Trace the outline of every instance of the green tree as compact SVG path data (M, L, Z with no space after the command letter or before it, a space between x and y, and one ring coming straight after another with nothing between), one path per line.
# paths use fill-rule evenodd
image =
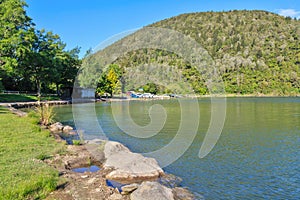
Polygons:
M66 46L61 40L59 36L51 32L47 32L44 30L36 30L32 21L27 15L25 9L27 5L24 0L0 0L0 79L8 89L15 90L28 90L32 91L32 88L36 88L39 97L41 93L41 89L48 89L51 85L55 84L58 92L60 87L73 85L74 80L77 74L78 67L81 63L80 59L78 58L79 48L75 48L69 51L65 51Z
M54 59L54 68L55 66L57 72L52 76L52 78L51 82L55 83L56 88L56 92L60 97L60 89L63 88L72 88L80 66L81 64L81 60L80 60L78 55L81 49L77 47L69 51L63 51L57 54Z
M96 92L100 94L107 93L109 93L112 98L113 96L113 92L114 94L119 87L120 87L120 83L121 71L119 66L115 64L113 64L108 67L107 73L103 73L100 78L98 82Z
M20 61L24 55L25 48L28 48L28 43L24 41L26 41L28 37L27 32L33 29L33 24L30 19L27 15L25 10L26 4L23 0L1 0L0 3L0 79L4 84L4 86L10 89L21 86L20 82L24 82L24 79L15 71L18 67ZM28 85L26 83L21 85Z
M160 91L159 90L158 86L154 83L148 83L142 87L144 92L149 93L156 94Z
M62 43L59 36L54 34L51 32L47 32L44 30L32 32L32 40L30 44L30 49L27 49L26 56L18 69L20 73L24 76L28 76L35 83L37 91L38 96L40 97L41 93L42 84L46 85L50 83L54 80L58 78L57 75L59 74L60 70L56 62L55 62L59 56L63 55L64 53L63 49L65 48L65 44Z
M13 73L15 68L17 67L20 59L20 55L24 53L24 49L28 48L27 43L23 41L26 41L28 36L27 34L28 30L32 29L34 24L32 23L30 18L26 15L25 7L28 5L22 0L1 0L0 7L0 69L4 71L8 74Z

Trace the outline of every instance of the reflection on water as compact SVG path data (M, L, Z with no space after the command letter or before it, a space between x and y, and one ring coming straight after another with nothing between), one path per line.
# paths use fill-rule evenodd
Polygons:
M210 98L199 99L200 119L198 133L192 144L182 157L164 169L167 171L183 178L182 184L196 193L203 195L207 199L300 199L300 98L227 98L227 113L225 125L220 139L211 153L203 159L198 159L198 153L210 121ZM148 110L154 104L161 104L165 109L167 116L167 120L161 131L153 137L147 138L135 138L126 134L116 126L109 103L96 103L97 118L108 139L119 141L125 144L135 152L149 152L162 148L170 142L177 132L181 118L179 104L175 99L168 101L148 101L144 102L136 101L130 102L130 115L137 125L146 126L150 121ZM56 108L58 120L72 125L72 110L70 106L61 106ZM93 138L98 136L94 133L90 134L86 131L85 138ZM187 120L193 120L187 116ZM192 108L189 112L193 112Z

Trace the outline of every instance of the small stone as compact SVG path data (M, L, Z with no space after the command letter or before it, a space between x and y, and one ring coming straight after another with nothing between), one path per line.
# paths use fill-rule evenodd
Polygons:
M93 184L96 180L96 178L93 178L87 181L88 184Z
M105 143L106 141L107 140L98 139L95 139L91 140L86 140L86 143L89 144L95 144L99 145Z
M176 199L183 200L194 200L195 198L193 194L188 190L184 188L180 187L176 187L173 189L173 193Z
M122 191L121 194L127 195L131 193L136 190L139 186L138 184L129 184L131 185L126 185L121 188Z
M115 193L113 194L109 197L109 200L122 200L123 198L124 197L120 194Z
M84 175L80 177L84 179L90 177L88 175Z
M115 188L114 192L118 194L120 194L120 192L118 188Z

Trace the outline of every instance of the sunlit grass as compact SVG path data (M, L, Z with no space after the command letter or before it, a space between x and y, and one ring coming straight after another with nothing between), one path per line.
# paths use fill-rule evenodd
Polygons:
M64 149L63 144L58 144L50 135L48 131L43 130L36 124L38 119L32 115L25 117L19 117L10 113L4 108L0 107L0 199L33 199L42 198L55 189L58 181L58 172L45 164L41 159L48 158L52 156L55 153Z

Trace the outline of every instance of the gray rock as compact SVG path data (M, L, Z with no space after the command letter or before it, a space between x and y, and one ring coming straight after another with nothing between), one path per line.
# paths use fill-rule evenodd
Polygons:
M121 194L127 195L131 193L139 187L139 185L137 184L129 184L131 185L126 185L121 188L122 192Z
M63 130L63 132L67 133L73 130L73 127L66 125L68 126L64 126L62 130Z
M100 145L93 143L88 142L88 143L85 144L86 149L89 151L95 160L96 161L102 164L105 160L105 159L104 155L103 150Z
M49 126L50 131L54 132L58 132L63 130L64 126L59 122L57 122Z
M113 194L109 197L109 200L122 200L123 198L123 196L121 194L115 193Z
M150 182L146 181L148 182L143 182L140 187L131 194L130 197L131 200L157 200L174 200L174 197L171 189L164 186L163 186L157 182Z
M114 169L105 177L108 179L120 182L125 184L139 182L147 180L156 180L160 176L164 174L163 170L159 166L156 160L152 158L147 158L141 155L142 154L133 153L125 146L117 142L108 141L105 145L104 149L104 153L106 160L104 164L104 169Z
M89 144L95 144L100 145L106 142L107 140L98 139L94 139L92 140L86 140L86 143Z
M159 183L167 187L172 188L179 187L182 181L182 179L181 178L176 176L172 174L164 174L163 176L159 178Z
M111 141L107 141L105 145L104 154L105 152L106 157L108 157L116 154L122 152L130 152L130 150L122 144L118 142Z
M180 187L176 187L173 189L173 193L176 200L194 200L195 198L193 194L188 190L184 188Z

